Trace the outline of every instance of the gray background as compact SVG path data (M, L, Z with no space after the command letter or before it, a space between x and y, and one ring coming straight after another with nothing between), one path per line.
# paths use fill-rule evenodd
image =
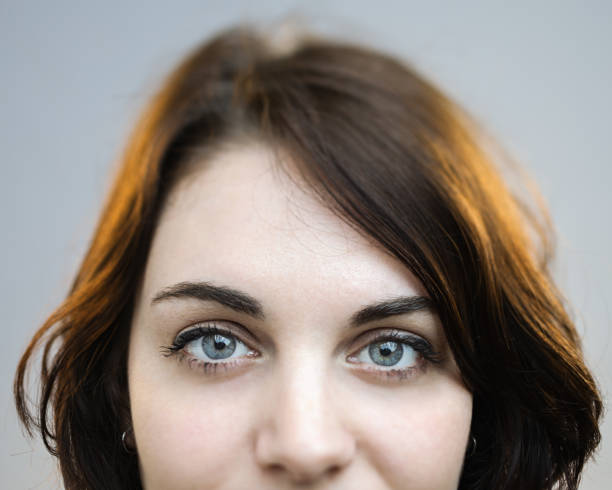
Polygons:
M62 299L92 231L110 173L139 110L163 76L186 50L213 32L241 20L278 22L288 14L304 14L313 30L373 44L408 59L468 108L534 176L549 204L559 234L556 277L571 302L588 361L608 399L612 387L610 342L612 275L610 215L612 211L610 137L612 106L612 1L422 1L415 2L329 1L290 2L270 1L128 2L24 1L0 2L0 138L2 154L0 181L1 256L2 260L0 344L0 471L2 488L57 488L54 463L37 441L30 442L21 435L12 404L11 385L14 368L28 338ZM612 430L609 420L603 424L604 439L596 461L588 464L581 489L610 489L612 458Z

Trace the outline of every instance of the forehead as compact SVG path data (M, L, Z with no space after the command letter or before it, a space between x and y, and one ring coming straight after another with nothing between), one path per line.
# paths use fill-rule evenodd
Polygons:
M291 165L284 165L288 172L280 171L277 160L278 156L263 145L244 144L226 148L196 165L175 186L169 195L159 221L150 252L144 287L150 289L185 280L209 280L245 289L249 287L270 292L298 288L302 296L316 297L354 295L380 298L386 295L411 294L426 295L416 278L395 258L347 224L317 199L304 185L298 184L298 173L291 170Z

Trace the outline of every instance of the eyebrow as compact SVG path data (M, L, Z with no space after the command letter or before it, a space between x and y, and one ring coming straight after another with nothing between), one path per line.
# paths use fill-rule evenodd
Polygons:
M263 306L258 300L246 293L229 287L214 285L208 282L181 282L162 289L152 300L152 304L171 299L196 299L202 301L213 301L233 310L261 320L265 318ZM435 308L431 299L423 296L415 295L411 296L401 296L367 305L351 316L350 327L357 327L370 322L393 316L408 314L420 311L434 312Z
M357 312L351 317L350 323L353 328L373 321L380 320L388 317L413 313L419 311L426 311L432 313L435 311L434 305L432 300L423 296L414 295L412 296L402 296L368 305Z
M246 314L258 319L264 319L263 307L260 302L246 293L230 288L221 286L217 286L207 282L181 282L163 289L152 299L152 304L174 298L191 298L203 301L214 301L237 312Z

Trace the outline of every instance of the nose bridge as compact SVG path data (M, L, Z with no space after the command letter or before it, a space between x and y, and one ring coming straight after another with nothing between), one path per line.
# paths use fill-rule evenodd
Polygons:
M322 362L309 359L302 362L296 355L282 372L277 392L277 407L275 411L277 430L285 432L286 437L301 439L305 442L309 439L315 439L316 432L324 430L325 426L331 426L338 422L334 420L333 394L330 387L331 381L326 367Z
M258 432L256 444L256 455L260 464L269 470L283 470L295 481L311 481L337 471L348 464L352 458L355 448L355 442L351 434L343 424L341 413L337 406L333 391L333 379L324 360L311 357L305 358L295 354L279 362L269 391L270 396L265 405L264 422Z

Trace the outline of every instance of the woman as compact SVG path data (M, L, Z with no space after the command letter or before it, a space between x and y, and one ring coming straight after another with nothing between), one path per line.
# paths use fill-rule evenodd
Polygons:
M583 362L578 337L548 270L551 251L547 228L509 192L478 142L475 127L456 105L410 67L370 49L306 37L289 49L275 45L249 27L226 31L201 46L176 68L144 113L132 137L92 241L68 297L33 338L18 367L15 383L16 406L27 429L38 428L48 449L59 459L66 488L217 488L528 489L577 488L582 467L599 442L598 421L602 407L594 380ZM27 405L23 379L38 347L43 349L41 397L34 409Z

